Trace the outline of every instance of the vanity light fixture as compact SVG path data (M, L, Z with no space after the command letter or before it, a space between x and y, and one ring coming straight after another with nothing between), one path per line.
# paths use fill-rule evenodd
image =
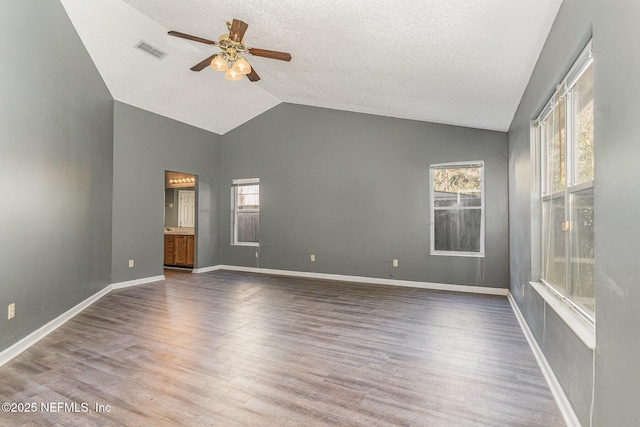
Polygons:
M169 181L170 184L184 184L195 183L195 177L184 177L182 178L171 178Z

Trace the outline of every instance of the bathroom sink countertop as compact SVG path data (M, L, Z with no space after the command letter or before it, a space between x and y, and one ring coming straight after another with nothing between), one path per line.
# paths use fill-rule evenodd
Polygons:
M164 227L164 234L186 235L194 235L195 233L194 227Z

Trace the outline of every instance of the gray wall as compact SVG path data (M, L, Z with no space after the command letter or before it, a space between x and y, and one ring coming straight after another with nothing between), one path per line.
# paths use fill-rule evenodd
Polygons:
M113 114L112 99L59 1L22 0L3 3L0 15L0 50L3 56L0 71L0 178L14 190L6 191L0 216L2 227L2 278L0 282L0 351L106 286L110 283L111 247L112 156ZM7 305L16 302L16 318L6 320Z
M640 249L640 231L636 219L640 204L636 187L636 164L640 154L638 139L640 132L640 87L635 78L640 72L640 61L637 54L637 43L640 38L640 2L615 0L605 1L565 0L562 6L509 131L511 290L583 425L590 426L593 359L594 355L569 330L528 286L531 276L531 230L529 120L534 119L593 32L594 45L595 153L595 217L597 222L595 238L597 272L596 289L595 404L593 410L593 426L634 426L638 421L637 397L640 390L640 371L637 366L640 355L640 293L637 259Z
M507 202L507 146L505 133L486 131L288 104L281 104L223 136L221 240L222 264L327 273L480 286L485 271L484 285L494 287L508 287ZM486 259L432 256L429 252L429 164L462 160L485 160L486 188ZM261 178L260 257L256 260L254 247L230 246L230 186L233 178ZM392 268L393 258L399 259L399 268ZM316 263L309 260L310 254L316 254Z
M531 203L530 121L536 117L553 92L556 84L560 82L591 36L591 22L593 15L593 3L581 1L565 1L560 10L510 128L509 133L509 164L510 262L511 291L554 372L573 407L581 423L585 426L589 425L591 399L593 384L593 354L555 314L551 308L545 306L544 300L528 285L532 277L531 267L532 253L539 254L535 235L532 243L532 233L537 234L537 229L531 226L531 219L536 217L536 205ZM539 267L534 266L534 280L539 280Z
M115 283L163 275L164 182L165 170L181 172L197 175L197 210L196 267L201 268L219 264L219 252L218 225L220 177L220 136L119 102L115 102L113 156L114 160L113 235L111 281ZM128 262L132 258L135 262L134 268L128 268Z
M178 226L178 192L173 188L165 189L165 215L164 224L165 226L176 227ZM171 206L166 206L171 203L174 204Z
M640 1L614 1L597 1L594 15L595 85L596 114L595 129L596 158L595 217L597 222L595 237L597 276L596 303L597 323L595 426L630 426L638 424L638 396L640 392L640 309L640 270L637 265L640 252L640 227L637 222L640 205L637 162L640 157L640 97L638 44L640 40Z

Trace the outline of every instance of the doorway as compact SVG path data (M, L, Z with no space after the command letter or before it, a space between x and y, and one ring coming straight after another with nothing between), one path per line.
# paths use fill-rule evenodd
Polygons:
M197 175L173 171L165 171L164 184L165 192L164 215L164 225L163 229L164 237L164 255L163 264L165 268L184 269L193 269L196 265L197 217Z

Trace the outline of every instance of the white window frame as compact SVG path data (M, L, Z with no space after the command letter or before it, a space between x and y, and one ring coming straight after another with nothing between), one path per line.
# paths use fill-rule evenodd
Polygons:
M238 246L246 246L259 247L259 242L246 242L238 241L238 225L237 216L238 212L237 203L238 200L237 195L237 190L240 186L251 185L256 185L260 186L260 178L246 178L244 179L233 179L231 189L231 245ZM243 212L253 212L260 213L260 206L258 209L252 210L243 210Z
M484 161L463 161L457 162L434 164L430 165L429 174L430 198L430 243L431 255L470 257L485 257L485 190ZM435 210L468 210L470 209L480 209L481 213L480 228L480 247L479 251L461 251L435 250ZM479 168L481 184L480 187L480 193L481 207L435 207L434 180L433 173L434 169L444 169L446 168Z
M573 137L573 114L570 119L566 117L565 133L567 140L565 167L565 186L563 190L555 192L549 191L545 183L547 158L546 145L542 138L542 124L553 113L560 102L561 97L565 98L566 111L575 111L571 94L576 83L593 62L593 49L592 40L588 43L543 109L539 116L532 123L532 134L533 140L532 161L536 163L537 167L533 172L532 202L538 205L540 220L533 224L539 234L540 243L539 252L540 259L539 266L536 270L540 273L540 281L548 294L560 301L593 328L595 324L595 314L591 314L574 302L571 296L569 274L565 275L565 295L544 279L545 272L545 252L543 235L544 231L542 216L544 202L551 202L555 199L564 198L565 204L565 218L570 215L569 203L571 194L590 188L595 188L595 180L574 184L574 174L573 167L576 161L573 157L575 153ZM568 235L566 236L565 252L569 251ZM566 269L570 269L569 260L569 254L565 253L567 261ZM538 265L535 259L532 264ZM543 296L542 292L536 289Z

